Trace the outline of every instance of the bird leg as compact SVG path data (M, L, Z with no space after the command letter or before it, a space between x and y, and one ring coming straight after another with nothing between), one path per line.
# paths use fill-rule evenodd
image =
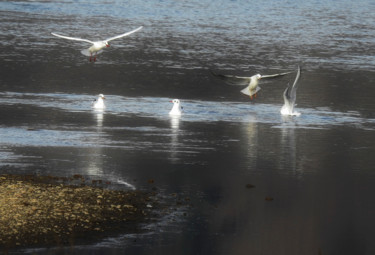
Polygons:
M97 55L97 51L94 56L93 62L96 62Z
M96 59L97 51L93 57L93 53L91 51L90 53L90 57L89 61L92 62L96 62Z

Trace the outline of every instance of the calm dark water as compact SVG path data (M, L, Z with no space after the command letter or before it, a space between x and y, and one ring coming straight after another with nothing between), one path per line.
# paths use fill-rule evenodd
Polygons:
M168 200L174 193L184 202L182 206L173 205L152 223L140 226L141 231L106 238L89 245L21 250L13 253L52 254L346 254L375 254L374 154L375 104L373 99L375 79L375 4L371 1L274 1L199 1L8 1L0 3L0 66L0 173L34 174L67 176L81 174L94 179L110 180L114 188L150 190L156 188L160 197ZM283 103L282 94L288 83L294 81L294 74L277 79L262 82L260 94L253 102L240 93L241 87L228 86L210 75L210 69L223 73L241 75L266 74L297 69L297 64L303 67L297 97L299 117L283 117L278 113ZM79 52L88 45L52 37L50 31L91 39L102 39L134 29L142 24L143 30L126 38L117 40L93 64ZM168 115L172 98L180 98L185 112L180 118L173 118ZM106 111L91 110L91 101L100 93L106 94ZM250 183L254 188L245 188Z

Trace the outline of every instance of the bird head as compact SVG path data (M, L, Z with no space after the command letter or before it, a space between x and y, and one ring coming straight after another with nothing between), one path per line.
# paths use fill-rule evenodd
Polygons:
M257 80L258 78L258 80L262 78L263 77L259 74L256 74L255 76Z
M110 47L110 44L107 42L105 42L105 46L108 47Z
M179 99L175 99L169 102L172 102L174 104L180 104L180 103Z
M99 97L103 99L106 99L103 94L99 94Z

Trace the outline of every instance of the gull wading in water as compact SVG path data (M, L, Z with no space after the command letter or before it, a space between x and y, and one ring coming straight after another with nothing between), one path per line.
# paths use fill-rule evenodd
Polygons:
M169 101L173 103L173 106L170 112L168 113L171 115L180 116L182 113L182 109L183 109L180 104L180 100L178 99L174 99L171 101Z
M301 114L297 112L294 112L294 108L296 99L296 93L298 85L298 81L300 77L300 66L298 66L298 69L296 77L294 82L293 85L288 84L288 86L285 90L283 94L284 102L284 104L279 112L283 115L295 116L299 116Z
M273 78L286 75L287 74L291 73L292 72L287 72L278 74L266 75L257 74L250 77L244 77L231 75L227 75L217 74L211 71L212 74L216 77L223 80L226 83L230 85L249 85L244 89L240 92L251 97L249 98L252 99L254 98L252 97L256 97L257 92L261 89L258 85L259 84L259 80L265 78Z
M136 29L126 33L112 37L102 41L93 41L85 39L78 38L66 36L54 33L50 33L53 35L61 38L70 40L81 41L93 44L90 48L82 50L81 53L86 56L90 56L90 62L92 61L96 62L96 55L101 53L103 48L108 47L110 46L109 41L110 41L127 36L133 33L138 31L144 27L141 26Z
M105 98L103 94L99 94L97 99L94 100L92 104L92 108L97 109L105 109L105 105L104 102Z

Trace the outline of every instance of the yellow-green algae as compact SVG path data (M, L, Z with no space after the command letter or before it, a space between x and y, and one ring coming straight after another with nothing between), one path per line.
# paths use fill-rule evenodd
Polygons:
M83 184L77 185L66 184L59 182L59 178L30 176L0 175L0 247L6 248L35 245L72 245L80 237L99 235L125 226L128 222L133 223L145 220L146 216L145 210L150 202L150 196L144 192L136 191L124 191L112 190ZM75 179L83 178L75 175Z

